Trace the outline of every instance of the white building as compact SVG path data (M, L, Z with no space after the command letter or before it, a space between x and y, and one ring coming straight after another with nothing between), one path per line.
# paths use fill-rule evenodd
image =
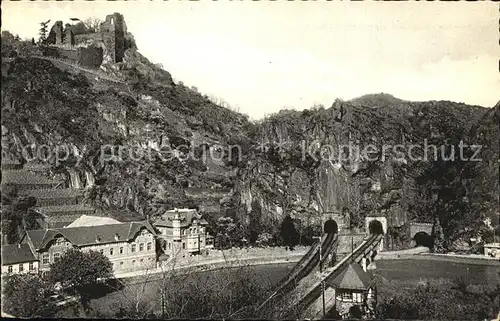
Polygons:
M156 220L153 224L160 232L159 236L164 240L164 247L163 249L166 254L172 255L179 252L190 253L201 253L213 247L213 238L207 233L206 228L207 223L195 209L176 209L165 212L160 219Z
M500 259L500 243L489 243L484 245L484 255Z
M2 245L1 255L2 261L2 273L11 274L34 273L38 273L39 267L39 262L31 250L28 244L12 244L8 245Z

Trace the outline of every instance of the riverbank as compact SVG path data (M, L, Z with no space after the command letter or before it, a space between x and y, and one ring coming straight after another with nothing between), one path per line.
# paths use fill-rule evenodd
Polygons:
M495 266L496 265L500 265L500 260L497 258L492 258L487 256L470 254L472 255L463 255L452 253L443 254L431 253L428 248L422 247L416 247L418 248L398 251L389 251L381 252L376 256L375 261L388 260L422 260L439 261L457 263L471 264Z

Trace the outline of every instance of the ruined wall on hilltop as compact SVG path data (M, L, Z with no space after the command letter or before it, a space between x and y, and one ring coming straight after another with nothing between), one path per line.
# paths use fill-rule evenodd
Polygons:
M77 61L79 65L92 68L98 68L102 64L103 58L103 49L99 47L93 46L88 47L82 47L77 49Z
M67 24L63 27L62 21L57 21L52 27L47 38L47 43L53 47L59 48L60 56L74 61L79 64L83 62L84 66L93 67L100 67L96 65L97 61L115 63L123 61L125 50L125 37L127 33L126 26L123 15L116 13L107 16L104 22L102 23L98 32L86 32L85 25L81 23L75 25ZM100 60L96 55L100 52L98 49L80 50L76 48L86 48L90 46L102 47L102 57ZM76 51L73 53L69 53L70 50ZM54 57L58 55L50 54Z
M78 56L78 54L76 50L66 49L58 48L59 56L59 58L68 59L77 62Z

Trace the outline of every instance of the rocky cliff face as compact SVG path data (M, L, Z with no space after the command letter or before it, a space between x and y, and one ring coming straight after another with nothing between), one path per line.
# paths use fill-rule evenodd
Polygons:
M467 214L478 228L488 215L498 225L498 188L498 105L493 110L445 101L435 102L406 102L387 95L371 95L348 102L337 101L328 109L307 110L302 112L292 111L283 111L263 121L260 127L259 140L268 147L267 151L260 150L249 157L247 166L241 172L239 186L242 200L249 210L253 201L257 200L273 219L280 220L283 214L289 214L305 222L319 221L318 211L349 211L351 218L351 226L361 227L366 216L385 216L390 226L399 226L410 220L433 222L432 210L425 211L416 203L423 201L432 203L441 192L437 188L434 193L424 194L434 188L429 183L451 185L451 180L443 179L438 183L439 175L430 176L430 172L440 163L441 147L445 148L445 156L449 158L451 144L455 147L455 160L445 163L446 168L460 167L462 171L454 174L469 187L469 194L465 195L474 206ZM460 140L469 145L475 144L482 145L481 162L459 161L458 145ZM374 146L374 152L364 156L348 155L349 144L362 151L370 145ZM428 149L428 162L416 159L424 157L425 143L438 146L438 160L430 159L434 149ZM449 228L450 234L466 231L466 222ZM488 211L481 211L484 195L489 195ZM489 192L484 189L474 194L471 186L491 186ZM471 156L470 149L465 154Z

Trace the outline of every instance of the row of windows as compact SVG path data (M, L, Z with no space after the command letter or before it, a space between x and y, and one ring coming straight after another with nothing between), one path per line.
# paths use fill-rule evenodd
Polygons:
M341 301L345 302L349 302L362 303L363 301L363 293L346 291L342 291L340 294L340 297L338 297Z
M132 253L136 252L137 248L137 244L133 243L131 246L131 251ZM147 251L150 251L152 248L152 242L148 242L147 244L146 242L146 247ZM140 243L139 246L139 252L144 251L144 243ZM110 248L109 250L109 254L110 256L114 255L114 248ZM119 254L123 254L124 252L124 247L119 247ZM100 249L99 253L104 254L104 249Z
M35 270L34 265L35 264L31 262L30 261L28 270L30 271L34 271ZM19 272L23 272L24 270L24 264L19 264L18 269ZM11 265L9 266L8 267L8 273L13 273L13 266Z
M50 258L49 253L45 253L43 254L42 255L42 264L49 264L50 262ZM61 257L61 253L55 253L54 252L53 257L54 262ZM150 251L152 248L152 242L147 242L146 247L147 251ZM131 248L131 252L136 252L137 245L134 243ZM144 243L140 243L139 246L139 251L144 251ZM110 256L114 255L114 248L110 248L109 250L109 254ZM124 249L125 248L121 247L119 249L119 253L123 255ZM100 249L99 253L104 254L104 249Z
M203 227L200 227L198 230L198 227L191 227L193 228L185 229L182 232L183 235L188 235L188 231L189 233L190 234L196 234L203 233L204 231ZM163 232L164 235L168 234L167 231L167 229L164 229Z
M194 246L198 246L198 244L195 240L194 242L189 242ZM186 244L184 241L182 244L182 249L186 249ZM172 243L169 242L168 245L168 249L171 249L172 247ZM203 244L203 240L200 240L200 246L204 245Z
M49 264L50 262L50 258L49 253L43 253L42 256L42 264ZM54 262L58 259L60 258L61 254L59 253L54 253L53 256Z
M117 265L116 263L116 267L120 269L123 269L124 262L119 262ZM132 267L135 267L136 264L136 260L132 260ZM139 260L140 264L144 264L144 259L141 259ZM150 261L150 262L154 260L153 258L149 258L148 261ZM115 267L115 263L112 263L113 270Z

